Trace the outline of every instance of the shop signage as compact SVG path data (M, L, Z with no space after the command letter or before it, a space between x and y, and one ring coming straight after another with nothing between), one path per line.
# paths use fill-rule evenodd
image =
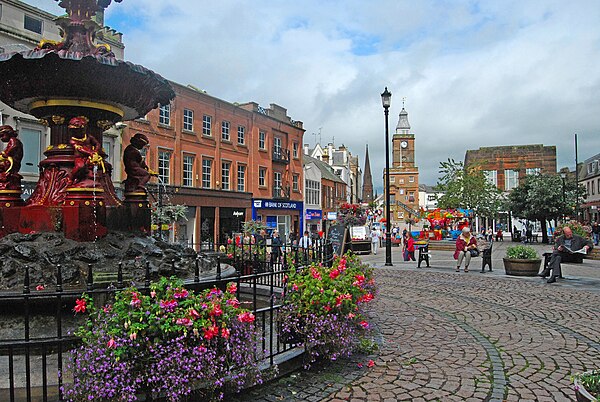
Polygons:
M328 212L327 215L327 220L337 220L337 212Z
M257 208L266 209L288 209L295 210L302 209L302 202L286 201L259 200L254 200L253 203L254 208L259 209Z
M242 211L233 211L232 215L235 217L242 217L244 216L244 212Z
M306 210L305 219L308 220L321 220L322 218L322 211L320 210L308 209Z

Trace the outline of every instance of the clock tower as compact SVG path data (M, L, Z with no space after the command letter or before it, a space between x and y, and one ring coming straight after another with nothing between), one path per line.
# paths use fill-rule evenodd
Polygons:
M410 226L408 222L413 219L417 218L419 213L419 191L418 168L415 162L415 135L411 131L411 127L408 118L408 114L403 105L403 107L399 115L399 120L394 134L392 140L392 165L390 172L391 217L392 223L401 226L399 227Z

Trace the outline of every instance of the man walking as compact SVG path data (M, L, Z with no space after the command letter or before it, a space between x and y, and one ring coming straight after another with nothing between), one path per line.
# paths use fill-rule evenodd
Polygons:
M558 277L562 277L561 262L564 257L580 250L584 250L586 253L593 248L593 242L573 233L570 227L564 227L563 234L556 239L555 246L547 268L538 275L545 278L552 271L551 277L547 281L547 283L554 283Z
M372 228L370 236L371 236L372 250L373 254L377 256L377 252L379 244L379 233L377 229L376 228Z

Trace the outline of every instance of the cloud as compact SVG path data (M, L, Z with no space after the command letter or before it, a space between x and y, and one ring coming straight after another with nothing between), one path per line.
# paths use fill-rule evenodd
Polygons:
M375 187L380 191L384 164L384 122L380 94L386 85L393 93L390 124L393 133L404 97L415 137L421 183L435 184L439 161L452 157L462 161L466 150L485 146L539 143L557 146L558 166L574 166L573 133L579 133L580 160L600 152L600 69L596 68L600 55L600 8L594 0L567 3L556 0L451 1L447 0L399 1L395 0L263 1L244 2L229 0L211 2L192 0L165 1L153 0L126 0L107 9L106 22L124 34L127 59L144 65L177 82L192 84L228 101L255 101L266 107L273 102L287 108L291 118L305 122L305 143L315 143L312 134L321 128L322 142L344 143L364 162L364 147L368 141ZM57 9L55 1L37 0L41 4Z

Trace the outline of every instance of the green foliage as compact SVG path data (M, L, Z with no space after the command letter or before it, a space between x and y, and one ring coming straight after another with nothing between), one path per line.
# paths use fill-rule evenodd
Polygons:
M589 393L596 398L600 397L600 370L594 370L584 373L579 373L572 376L572 380L577 380L587 391Z
M261 221L249 220L250 221L243 222L242 226L244 234L258 234L261 230L265 230L266 228L265 224Z
M554 232L554 237L562 236L564 227L570 227L573 233L585 238L591 239L592 235L592 230L591 226L586 225L582 225L582 224L576 221L568 221L559 225Z
M529 246L517 245L515 246L509 246L507 249L506 258L513 259L538 259L539 257L536 252L534 248Z
M451 158L444 162L440 162L440 171L441 176L435 189L445 192L438 200L438 207L444 209L472 209L476 215L484 217L494 217L500 209L503 201L501 192L497 187L487 180L483 170L478 166L473 166L465 168L462 162L457 162Z
M582 186L578 188L575 181L569 180L564 182L564 193L563 190L563 180L559 175L553 174L539 174L535 175L528 175L524 181L510 193L508 200L507 206L514 216L533 221L540 221L542 225L542 233L544 238L544 242L547 242L546 220L556 219L565 215L572 215L577 201L582 202L582 194L586 193Z
M151 216L152 218L152 223L156 225L165 224L169 224L183 220L187 221L186 213L188 207L185 205L176 205L172 204L164 205L159 208L157 203L153 203Z

